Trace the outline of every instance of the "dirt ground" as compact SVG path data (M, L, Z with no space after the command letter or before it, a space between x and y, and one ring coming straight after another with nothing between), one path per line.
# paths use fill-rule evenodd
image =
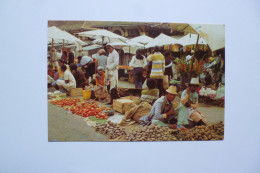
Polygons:
M95 131L94 127L89 127L86 122L82 117L68 113L62 108L48 103L48 139L50 142L59 141L117 141L115 140L109 140L106 136L99 133ZM209 125L214 124L220 121L224 121L224 108L222 107L213 106L205 104L199 104L198 110L202 112L206 116ZM123 81L119 81L119 86L123 87L134 88L134 85ZM124 126L127 132L137 129L139 125L135 124L130 126ZM176 97L175 101L179 102L179 97ZM118 139L119 142L123 140Z

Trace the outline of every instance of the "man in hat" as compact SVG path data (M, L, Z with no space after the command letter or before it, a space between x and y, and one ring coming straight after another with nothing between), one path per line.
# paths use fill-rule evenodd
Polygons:
M176 128L176 125L174 125L177 121L176 122L176 117L177 113L175 111L174 107L173 102L177 94L177 90L176 86L170 86L166 91L166 95L161 97L155 101L149 114L149 115L141 117L140 119L141 123L141 125L149 125L153 124L161 126L167 126L172 128Z
M187 127L192 127L196 125L205 125L206 123L206 119L204 115L197 110L196 110L198 106L198 95L196 92L197 89L199 85L199 79L197 78L192 78L190 84L190 85L187 89L182 92L180 103L177 109L176 110L178 113L178 118L177 127L181 129L182 125L187 125Z
M116 98L116 90L118 83L118 68L117 68L119 64L119 55L117 51L116 51L112 45L108 44L107 43L106 48L109 53L107 60L106 73L105 71L106 77L106 79L109 83L108 90L111 95L111 101L108 103L111 104L113 103L113 99ZM114 92L111 92L112 91Z

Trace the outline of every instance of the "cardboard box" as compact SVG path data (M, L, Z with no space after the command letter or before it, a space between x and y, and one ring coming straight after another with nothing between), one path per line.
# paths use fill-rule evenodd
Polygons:
M114 100L113 103L113 108L114 110L124 114L124 113L130 109L129 106L131 104L135 104L135 102L133 100L121 98L120 99Z
M74 88L70 90L70 96L82 96L82 90L84 89L80 88Z

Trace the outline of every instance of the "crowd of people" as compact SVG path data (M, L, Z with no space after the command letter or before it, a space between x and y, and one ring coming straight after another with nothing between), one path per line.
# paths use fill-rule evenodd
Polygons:
M162 126L166 126L183 129L197 125L205 124L207 122L205 116L197 110L198 104L198 95L196 91L201 82L205 85L212 84L216 84L220 82L224 83L224 54L220 51L218 56L214 58L205 53L202 57L195 56L193 51L178 57L174 57L174 53L170 51L162 51L159 47L155 47L149 56L146 57L143 50L138 49L129 64L133 69L134 84L136 88L142 89L144 82L148 88L142 91L141 100L149 103L152 107L149 115L140 118L140 123L143 125L158 124ZM86 86L93 85L93 94L100 102L110 94L110 100L108 104L112 104L114 99L118 98L117 85L118 87L118 75L119 55L115 48L108 43L105 47L97 52L98 56L94 59L79 52L79 56L75 58L75 53L71 50L60 52L53 49L49 49L48 64L48 85L54 87L62 92L68 92L74 88L85 88ZM198 58L203 59L203 72L198 76L192 78L187 88L183 90L179 106L173 108L173 101L177 94L177 86L169 86L170 80L179 80L181 77L176 68L176 59L184 58L188 62ZM89 78L92 78L89 84Z

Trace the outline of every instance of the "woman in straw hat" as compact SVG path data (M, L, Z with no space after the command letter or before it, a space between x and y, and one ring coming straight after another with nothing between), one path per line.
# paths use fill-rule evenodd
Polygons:
M154 124L156 125L174 128L177 126L175 125L173 125L177 122L176 117L177 113L175 111L173 102L177 94L177 90L176 86L170 86L166 91L166 95L161 97L155 101L154 105L153 105L149 115L141 117L141 119L140 117L141 125L149 125Z
M187 89L182 92L180 103L177 109L176 109L178 112L178 119L177 126L178 128L182 128L182 125L184 125L188 127L191 127L195 125L199 125L206 124L206 119L204 115L197 110L196 110L198 106L198 95L196 92L197 89L199 85L199 79L197 78L192 78L190 84L190 85Z

